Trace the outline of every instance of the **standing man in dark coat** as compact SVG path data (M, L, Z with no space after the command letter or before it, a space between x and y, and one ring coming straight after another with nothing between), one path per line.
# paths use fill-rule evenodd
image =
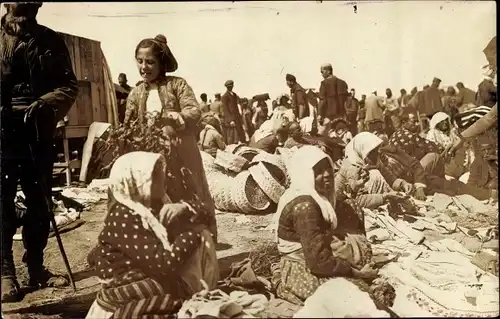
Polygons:
M318 120L321 125L324 125L324 120L328 119L330 123L335 118L345 118L345 111L344 106L348 96L348 86L346 82L339 78L333 75L333 69L331 64L326 64L321 67L321 73L324 79L320 85L318 113Z
M345 104L346 118L347 121L349 126L349 129L353 136L355 136L358 132L358 125L357 120L359 108L360 108L360 104L358 100L355 96L356 93L354 88L350 90L350 93Z
M125 73L120 73L118 79L119 86L124 90L122 91L118 91L116 92L118 108L118 114L119 122L122 124L125 116L126 104L126 102L129 94L132 88L128 85L128 82L127 77Z
M11 302L19 299L20 294L12 252L13 238L18 226L23 225L22 235L26 252L24 260L27 264L29 279L28 285L34 288L68 285L68 281L63 277L53 275L43 265L43 252L48 240L50 225L50 211L46 204L51 202L51 185L53 165L53 141L57 122L65 116L75 101L77 94L77 83L72 67L68 50L63 40L56 32L37 23L36 16L42 3L24 3L5 4L6 14L2 17L0 35L1 45L1 194L2 232L2 266L1 273L2 302ZM16 215L14 202L19 181L25 196L27 209L25 216L20 221Z
M287 74L286 77L286 81L287 85L290 89L290 93L292 104L293 111L298 120L310 116L309 111L309 106L306 93L304 89L301 85L297 83L295 75Z
M239 142L245 143L245 135L242 123L242 118L239 112L238 104L239 98L236 93L233 92L234 84L233 80L229 80L224 83L227 89L226 93L222 97L222 101L224 108L224 121L223 125L225 130L226 136L226 145L235 144Z

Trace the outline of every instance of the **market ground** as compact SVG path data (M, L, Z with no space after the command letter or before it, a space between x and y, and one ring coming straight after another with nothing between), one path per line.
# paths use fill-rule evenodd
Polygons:
M82 213L81 218L85 223L79 227L61 234L64 246L67 253L77 286L77 293L73 292L72 288L58 289L49 288L33 292L28 292L21 302L2 305L3 317L9 318L84 318L99 288L99 283L87 264L86 259L89 252L95 245L106 214L106 202L100 202L90 210ZM217 217L219 233L219 241L217 252L219 258L222 278L227 275L231 263L241 260L259 244L270 241L272 237L270 225L272 216L247 216L240 214L218 212ZM50 270L61 273L65 273L65 267L60 254L56 239L51 237L45 252L46 260L46 265ZM283 318L290 317L298 310L297 306L277 299L271 300L266 317ZM22 242L16 241L14 245L14 252L18 276L21 281L26 279L26 270L21 261L24 250ZM467 248L472 251L478 250L480 246L479 242L458 232L447 236L460 242ZM426 232L426 237L430 239L438 239L443 237L434 233Z

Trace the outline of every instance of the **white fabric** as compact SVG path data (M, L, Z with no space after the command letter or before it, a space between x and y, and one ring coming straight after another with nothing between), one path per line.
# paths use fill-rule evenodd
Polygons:
M151 191L153 183L153 170L158 161L165 163L165 160L161 154L150 153L146 152L132 152L119 157L113 165L110 174L110 183L109 190L117 201L131 209L133 213L140 216L145 229L151 228L163 245L164 249L171 251L171 245L168 239L167 230L153 214L150 209ZM167 197L164 201L170 201Z
M315 118L311 116L307 117L306 117L299 120L299 124L301 128L302 132L306 133L310 133L312 130Z
M276 234L276 240L279 245L279 240L277 232L281 214L288 203L300 196L307 195L312 197L317 203L321 209L322 215L325 220L331 224L334 230L337 225L337 217L334 208L334 200L333 191L331 199L326 198L318 193L315 188L315 177L313 167L322 160L326 158L328 159L333 170L333 163L330 157L318 148L310 145L306 145L296 151L291 158L289 167L287 167L291 181L291 185L279 200L277 211L274 217L274 227ZM281 252L287 253L285 250Z
M147 112L152 113L156 112L161 113L162 109L162 104L159 93L157 88L151 88L146 102L146 108Z
M446 148L452 145L454 140L458 138L455 134L452 127L449 134L446 133L436 128L439 123L443 121L448 120L451 128L450 117L446 113L442 112L438 112L431 118L429 126L429 130L426 136L426 139L435 143L442 146L442 147Z
M391 318L387 312L377 309L369 294L360 290L356 285L344 278L335 278L329 280L321 285L305 302L303 306L292 318Z
M362 132L357 134L345 148L345 154L346 158L344 162L347 164L362 166L365 164L365 160L369 153L383 143L383 140L374 134L369 132Z

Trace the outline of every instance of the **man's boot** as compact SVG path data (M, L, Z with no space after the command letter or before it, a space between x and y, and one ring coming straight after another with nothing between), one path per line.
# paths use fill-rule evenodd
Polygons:
M38 261L30 261L28 257L28 266L29 280L27 284L30 288L39 289L47 287L56 287L56 288L68 286L70 281L64 276L54 274L44 267L42 263Z
M12 256L11 254L6 256L4 255L2 259L1 291L2 295L1 298L1 302L4 303L16 302L21 299L21 295L19 285L16 276L15 272L15 268Z

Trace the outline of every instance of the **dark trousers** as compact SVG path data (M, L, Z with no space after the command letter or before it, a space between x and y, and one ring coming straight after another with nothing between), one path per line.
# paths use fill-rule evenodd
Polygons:
M27 126L23 123L24 112L16 114L2 114L1 149L1 203L2 223L2 276L10 276L15 275L15 270L12 251L13 237L19 226L23 226L22 234L24 246L26 250L26 261L28 265L28 271L31 275L41 270L43 265L43 251L47 243L50 227L50 217L45 197L51 199L51 186L53 163L53 128L55 127L53 119L45 117L38 124L38 139L35 125ZM25 196L26 213L20 221L15 211L15 200L18 182ZM31 142L33 155L29 147ZM35 161L34 165L32 155Z

